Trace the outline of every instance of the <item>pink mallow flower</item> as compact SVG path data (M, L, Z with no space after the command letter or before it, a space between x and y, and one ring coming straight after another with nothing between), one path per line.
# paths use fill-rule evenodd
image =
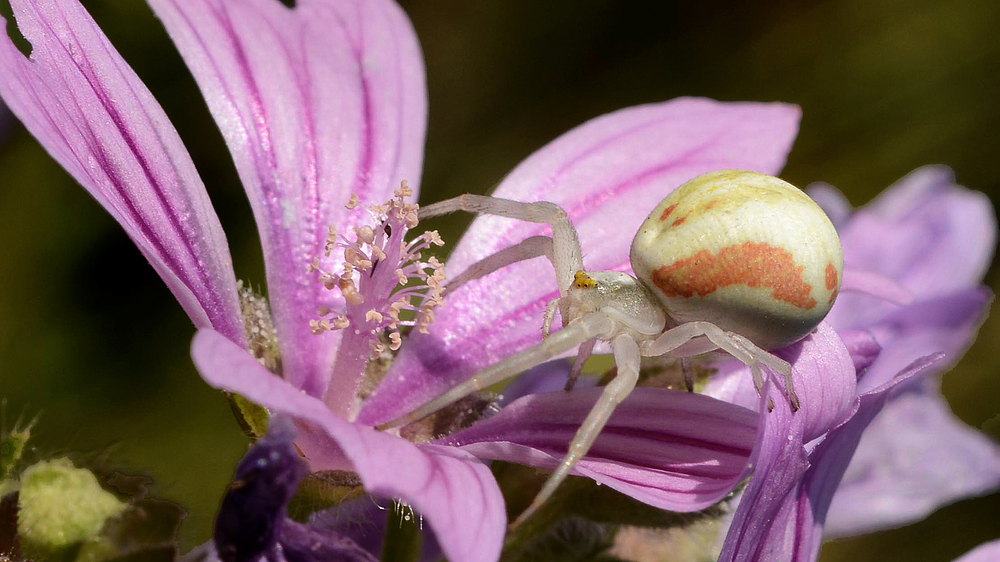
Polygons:
M454 411L438 417L439 427L395 435L375 431L372 426L403 413L489 364L538 342L545 304L556 296L554 274L545 260L523 261L443 295L438 264L417 255L422 246L438 241L432 233L404 243L406 231L416 226L412 203L419 186L426 117L425 78L416 36L401 9L388 0L301 0L289 9L276 0L150 0L195 77L231 152L256 217L265 256L269 307L238 289L224 235L191 159L159 105L76 0L12 0L18 27L33 48L26 59L6 36L0 38L0 97L43 145L117 220L156 269L199 330L191 347L195 365L208 383L296 419L296 444L312 470L351 470L372 494L401 499L421 513L450 561L497 559L507 520L501 492L483 460L500 459L552 467L596 397L595 389L522 396L485 421ZM806 445L857 419L869 395L880 401L885 384L859 397L856 373L878 355L877 333L856 329L845 342L825 323L814 334L778 353L793 363L801 410L793 415L774 385L749 407L710 396L655 388L638 388L621 406L576 472L657 507L688 512L716 504L752 473L732 532L733 545L752 553L772 538L765 525L783 505L768 500L811 483ZM778 174L797 130L799 112L794 106L681 99L622 110L585 123L533 154L500 183L496 195L526 201L545 199L562 205L579 229L588 268L628 270L628 243L647 211L681 182L708 171L731 168ZM453 273L547 228L491 217L476 219L445 265ZM902 381L934 361L925 357L887 380ZM862 274L852 287L879 294L878 277ZM410 337L394 339L404 321L403 309L414 308ZM771 414L759 406L769 398L776 406Z

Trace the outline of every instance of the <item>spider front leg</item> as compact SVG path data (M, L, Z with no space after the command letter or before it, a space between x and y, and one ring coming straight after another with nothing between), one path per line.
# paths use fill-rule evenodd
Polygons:
M616 337L612 342L612 347L618 372L617 376L605 387L599 398L577 431L569 446L567 453L546 481L541 490L526 510L511 524L511 528L515 528L536 512L539 507L552 496L562 481L568 476L579 460L585 456L606 424L618 404L624 400L632 391L637 383L641 358L639 348L635 340L631 335L624 334Z
M759 393L762 389L764 380L760 365L765 365L783 377L787 396L794 411L799 409L799 402L793 388L792 371L790 364L755 345L748 339L735 333L727 332L709 322L694 321L681 324L666 331L658 337L643 346L643 355L654 356L667 354L696 338L704 336L713 346L726 352L749 367L753 376L755 387Z
M469 379L406 415L376 426L377 430L384 430L404 425L418 420L445 407L470 394L479 391L523 372L569 350L588 340L608 338L616 329L616 323L603 313L593 312L573 321L567 326L533 347L526 349L484 369Z
M576 272L582 270L582 253L577 233L563 209L554 203L544 202L527 203L487 196L467 194L419 208L418 214L421 220L457 211L462 211L501 216L536 223L547 223L551 226L553 244L551 260L554 266L560 293L564 295L572 283Z
M545 256L551 263L553 259L553 243L552 238L545 236L532 236L513 246L506 247L489 255L469 266L464 272L448 281L443 292L444 297L468 282L481 278L509 265L538 257Z

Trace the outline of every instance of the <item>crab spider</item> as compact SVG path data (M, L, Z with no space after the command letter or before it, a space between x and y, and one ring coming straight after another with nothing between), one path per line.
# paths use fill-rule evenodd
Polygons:
M377 427L383 430L416 421L460 399L579 347L567 389L597 340L610 343L619 374L607 385L570 443L568 451L527 510L512 525L518 525L547 500L591 446L617 406L635 388L643 355L683 358L720 349L749 366L758 392L763 386L762 365L781 375L792 407L798 409L790 365L767 351L793 343L809 334L828 313L839 290L843 265L839 236L824 212L800 190L776 177L745 171L722 171L699 176L680 186L656 207L641 226L632 243L629 260L636 277L616 271L585 272L578 235L563 209L550 202L524 203L486 196L464 195L420 209L421 219L457 211L497 215L551 226L552 238L535 236L479 261L447 289L516 262L545 254L554 266L560 293L546 308L542 342L493 364L413 412ZM558 310L564 328L550 334L550 327Z

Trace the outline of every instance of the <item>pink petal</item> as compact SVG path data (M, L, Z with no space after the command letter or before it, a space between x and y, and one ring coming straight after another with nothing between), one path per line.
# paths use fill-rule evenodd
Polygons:
M329 411L324 403L267 371L243 350L211 330L200 330L192 342L192 357L203 378L213 387L240 394L272 411L294 417L302 426L322 432L335 442L369 492L387 497L400 498L424 516L440 542L444 553L451 560L494 560L498 558L506 524L503 498L488 468L469 454L455 448L438 445L418 446L397 437L345 421ZM312 464L312 470L329 468Z
M223 231L196 170L177 133L156 101L77 1L15 0L11 2L21 34L33 45L30 59L25 59L5 33L0 34L0 67L4 76L0 84L0 94L7 105L54 158L117 220L168 286L197 327L212 327L235 342L244 342L244 332L230 256Z
M563 206L579 231L587 268L629 270L628 258L630 242L646 214L673 189L690 178L712 170L731 168L778 173L797 131L799 108L781 104L721 103L705 99L684 98L658 104L628 108L592 120L561 136L524 161L497 188L494 195L522 201L550 200ZM378 393L364 406L359 419L369 422L382 421L418 405L487 365L539 342L545 303L558 295L552 266L542 258L505 267L502 272L468 284L453 293L439 312L429 335L415 334L405 345ZM494 217L477 218L446 264L452 276L488 254L533 235L549 233L549 227Z
M391 1L342 1L300 0L292 10L273 0L153 0L149 3L160 17L194 75L225 138L252 203L264 249L270 300L279 336L284 374L295 386L319 397L331 381L337 335L312 336L308 325L320 304L340 309L343 297L326 289L305 269L317 256L329 270L340 269L334 258L322 258L329 225L344 233L354 226L369 222L368 204L382 204L403 179L416 189L419 185L426 116L424 68L415 35L404 13ZM362 204L350 213L344 206L352 192L358 195ZM343 414L354 393L352 388L344 390Z
M725 497L740 480L757 436L757 415L750 410L697 394L653 388L638 388L619 406L585 458L578 463L573 473L588 477L648 504L673 511L694 511L712 505ZM525 396L504 408L496 415L437 442L460 447L482 459L503 460L548 469L554 468L565 454L570 441L604 388L588 388Z

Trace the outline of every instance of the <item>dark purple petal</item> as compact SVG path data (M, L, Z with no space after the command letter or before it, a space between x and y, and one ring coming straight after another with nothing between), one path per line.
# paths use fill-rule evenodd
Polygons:
M342 232L369 221L368 205L384 203L403 179L416 189L420 178L426 116L424 67L413 29L399 6L387 0L343 1L299 0L293 10L274 0L228 2L221 0L153 0L149 3L160 17L194 75L227 142L252 204L264 248L269 294L281 348L284 374L293 385L319 397L330 383L337 387L331 407L342 416L353 399L357 373L344 373L331 380L339 336L333 332L312 336L308 323L320 305L343 308L340 293L326 290L306 268L317 257L329 271L340 270L335 258L322 257L329 225ZM358 194L361 204L351 212L344 207L352 193Z
M987 437L957 420L940 394L935 380L910 388L892 398L863 434L853 458L834 497L826 522L826 536L833 537L856 535L899 526L920 520L939 507L967 497L983 494L1000 487L1000 448Z
M0 97L53 157L118 221L168 286L197 327L211 327L238 343L244 343L244 330L227 242L203 185L177 133L156 101L77 1L15 0L11 2L19 29L33 47L28 60L17 49L6 33L0 34ZM0 28L7 22L0 17Z
M350 538L329 530L319 529L286 518L282 526L279 539L282 549L281 554L286 562L377 562L377 558L370 552L362 548Z
M662 103L624 109L592 120L559 137L521 163L498 187L494 195L521 201L548 200L562 205L579 231L586 267L595 270L629 270L629 244L646 214L667 194L686 180L709 171L732 168L774 173L780 170L797 131L799 108L783 104L721 103L705 99L684 98ZM492 363L541 341L542 315L547 302L558 295L553 268L543 257L505 267L501 273L466 284L447 298L428 334L415 334L408 340L376 395L364 407L359 418L367 423L383 421L409 410ZM534 235L550 233L547 226L494 217L476 218L447 263L448 271L455 275L482 257Z
M694 511L712 505L728 494L741 478L757 436L757 415L750 410L698 394L654 388L637 388L616 410L587 455L577 465L573 474L589 477L648 504L675 511ZM549 469L554 468L565 454L569 443L604 388L581 388L568 392L562 391L526 396L515 401L494 416L437 442L458 447L483 459L508 461Z
M299 421L299 428L325 435L330 443L324 446L328 453L341 452L369 492L386 497L400 498L424 516L440 542L443 551L450 560L494 560L498 557L506 525L503 498L488 468L469 454L455 448L438 445L415 445L397 437L346 421L332 413L322 401L294 387L283 379L271 374L241 349L211 330L198 331L192 343L192 357L202 377L213 387L237 393L275 413L289 415ZM312 470L339 468L317 463L303 446Z
M822 435L849 415L855 400L857 384L855 361L836 332L824 321L807 338L774 353L792 364L795 390L799 398L800 408L795 414L796 422L801 421L804 441L808 442Z
M275 550L286 516L286 507L307 470L294 445L294 431L291 420L282 416L274 416L264 437L254 444L238 464L229 489L224 496L216 519L213 538L219 558L225 562L252 562L264 554Z

